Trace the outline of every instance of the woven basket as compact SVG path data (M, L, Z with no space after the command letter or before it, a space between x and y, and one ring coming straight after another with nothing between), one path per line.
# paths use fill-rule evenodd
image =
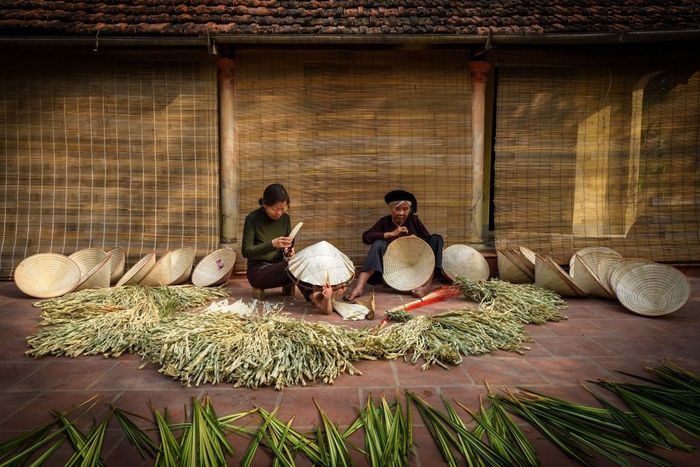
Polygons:
M429 245L418 237L408 236L396 239L390 243L383 257L383 264L384 268L383 277L384 282L395 290L404 291L410 291L419 287L426 283L434 272L435 264L435 256Z
M573 282L566 272L548 256L536 255L535 272L535 285L551 290L562 296L570 297L583 296L584 294Z
M159 259L151 270L144 278L141 282L142 285L150 286L173 285L184 282L189 277L194 259L194 250L191 248L180 248L180 249L169 251Z
M606 247L586 247L576 252L571 258L569 264L569 273L570 277L575 278L576 272L576 263L578 259L585 260L591 270L597 272L599 262L602 258L611 257L622 258L622 255L614 250Z
M117 286L132 284L138 284L150 271L156 263L156 256L154 252L152 252L142 258L123 275L119 280L116 285Z
M483 281L487 280L490 274L490 268L487 261L481 253L468 245L454 244L443 250L442 257L442 269L446 276L453 281L459 276L475 281Z
M229 248L221 248L209 254L200 261L194 269L192 276L192 284L203 287L223 284L228 280L233 270L236 258L236 254L234 250Z
M76 263L64 255L53 253L40 253L26 258L18 265L14 272L14 280L19 289L26 294L35 298L52 298L60 296L73 290L80 281L81 277L80 269Z
M107 257L107 253L100 249L94 248L86 248L75 252L68 256L72 260L77 264L80 269L82 277L89 272L97 265L103 261Z
M497 250L497 258L499 279L515 284L532 283L533 279L529 275L522 271L520 267L517 266L515 262L510 259L510 256L507 250Z
M354 276L355 268L350 258L328 242L322 241L303 249L289 260L288 273L297 281L305 284L321 286L326 284L336 286L347 284Z
M622 262L615 268L610 277L610 286L612 291L616 294L617 285L621 277L628 271L640 266L652 264L658 264L650 260L637 258L626 258L620 261Z
M125 269L125 251L122 247L117 247L113 249L106 252L107 254L111 255L110 270L110 283L114 283L120 279L124 273Z
M110 284L110 275L111 271L110 264L111 258L109 255L92 268L89 272L82 276L80 281L74 290L78 291L86 289L104 288L108 288Z
M576 266L577 270L576 276L572 278L575 285L587 295L605 298L614 298L614 294L605 287L600 281L596 274L589 267L586 261L578 257Z
M671 313L682 307L690 299L691 287L686 275L673 267L661 264L648 264L636 267L624 273L617 284L616 291L620 303L629 310L644 316L659 316Z

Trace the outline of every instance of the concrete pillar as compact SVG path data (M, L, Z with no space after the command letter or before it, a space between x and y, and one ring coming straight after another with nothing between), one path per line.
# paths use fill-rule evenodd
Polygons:
M218 78L219 140L220 172L220 201L221 219L220 240L221 246L237 247L239 210L239 160L236 128L234 120L234 63L232 59L224 57L217 60Z
M486 124L485 119L486 85L487 74L491 66L489 62L472 61L469 65L471 76L471 84L472 88L471 99L472 152L472 188L469 211L471 215L471 220L468 237L469 243L476 247L484 245L484 227L485 223L484 216L484 198L483 194L484 174L484 161L487 156L484 152L485 145L484 141Z

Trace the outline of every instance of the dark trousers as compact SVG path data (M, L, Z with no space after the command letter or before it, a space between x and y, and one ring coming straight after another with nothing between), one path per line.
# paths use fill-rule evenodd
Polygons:
M253 288L261 289L274 288L284 286L293 282L287 272L287 261L280 261L278 262L265 262L257 263L247 267L247 277L250 284Z
M388 243L384 240L377 240L373 242L363 265L363 271L375 271L368 281L371 285L381 283L383 270L383 257L388 247ZM444 241L441 235L437 234L432 234L427 240L428 245L430 246L435 256L435 273L438 278L442 273L442 252L444 245Z

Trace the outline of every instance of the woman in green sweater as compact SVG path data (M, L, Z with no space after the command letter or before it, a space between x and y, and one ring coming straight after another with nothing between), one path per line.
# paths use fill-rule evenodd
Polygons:
M263 196L259 201L260 207L247 215L244 225L242 244L242 254L248 260L247 273L248 280L252 287L262 289L278 287L293 283L286 271L287 267L286 257L294 256L293 242L289 235L291 231L291 221L288 213L290 198L284 186L280 184L273 184L266 187Z

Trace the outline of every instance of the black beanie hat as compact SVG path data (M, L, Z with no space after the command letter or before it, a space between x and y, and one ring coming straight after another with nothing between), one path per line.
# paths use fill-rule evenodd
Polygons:
M414 214L417 210L417 201L414 195L408 191L402 190L394 190L387 193L384 197L385 202L388 204L392 202L399 201L411 201L411 210Z

